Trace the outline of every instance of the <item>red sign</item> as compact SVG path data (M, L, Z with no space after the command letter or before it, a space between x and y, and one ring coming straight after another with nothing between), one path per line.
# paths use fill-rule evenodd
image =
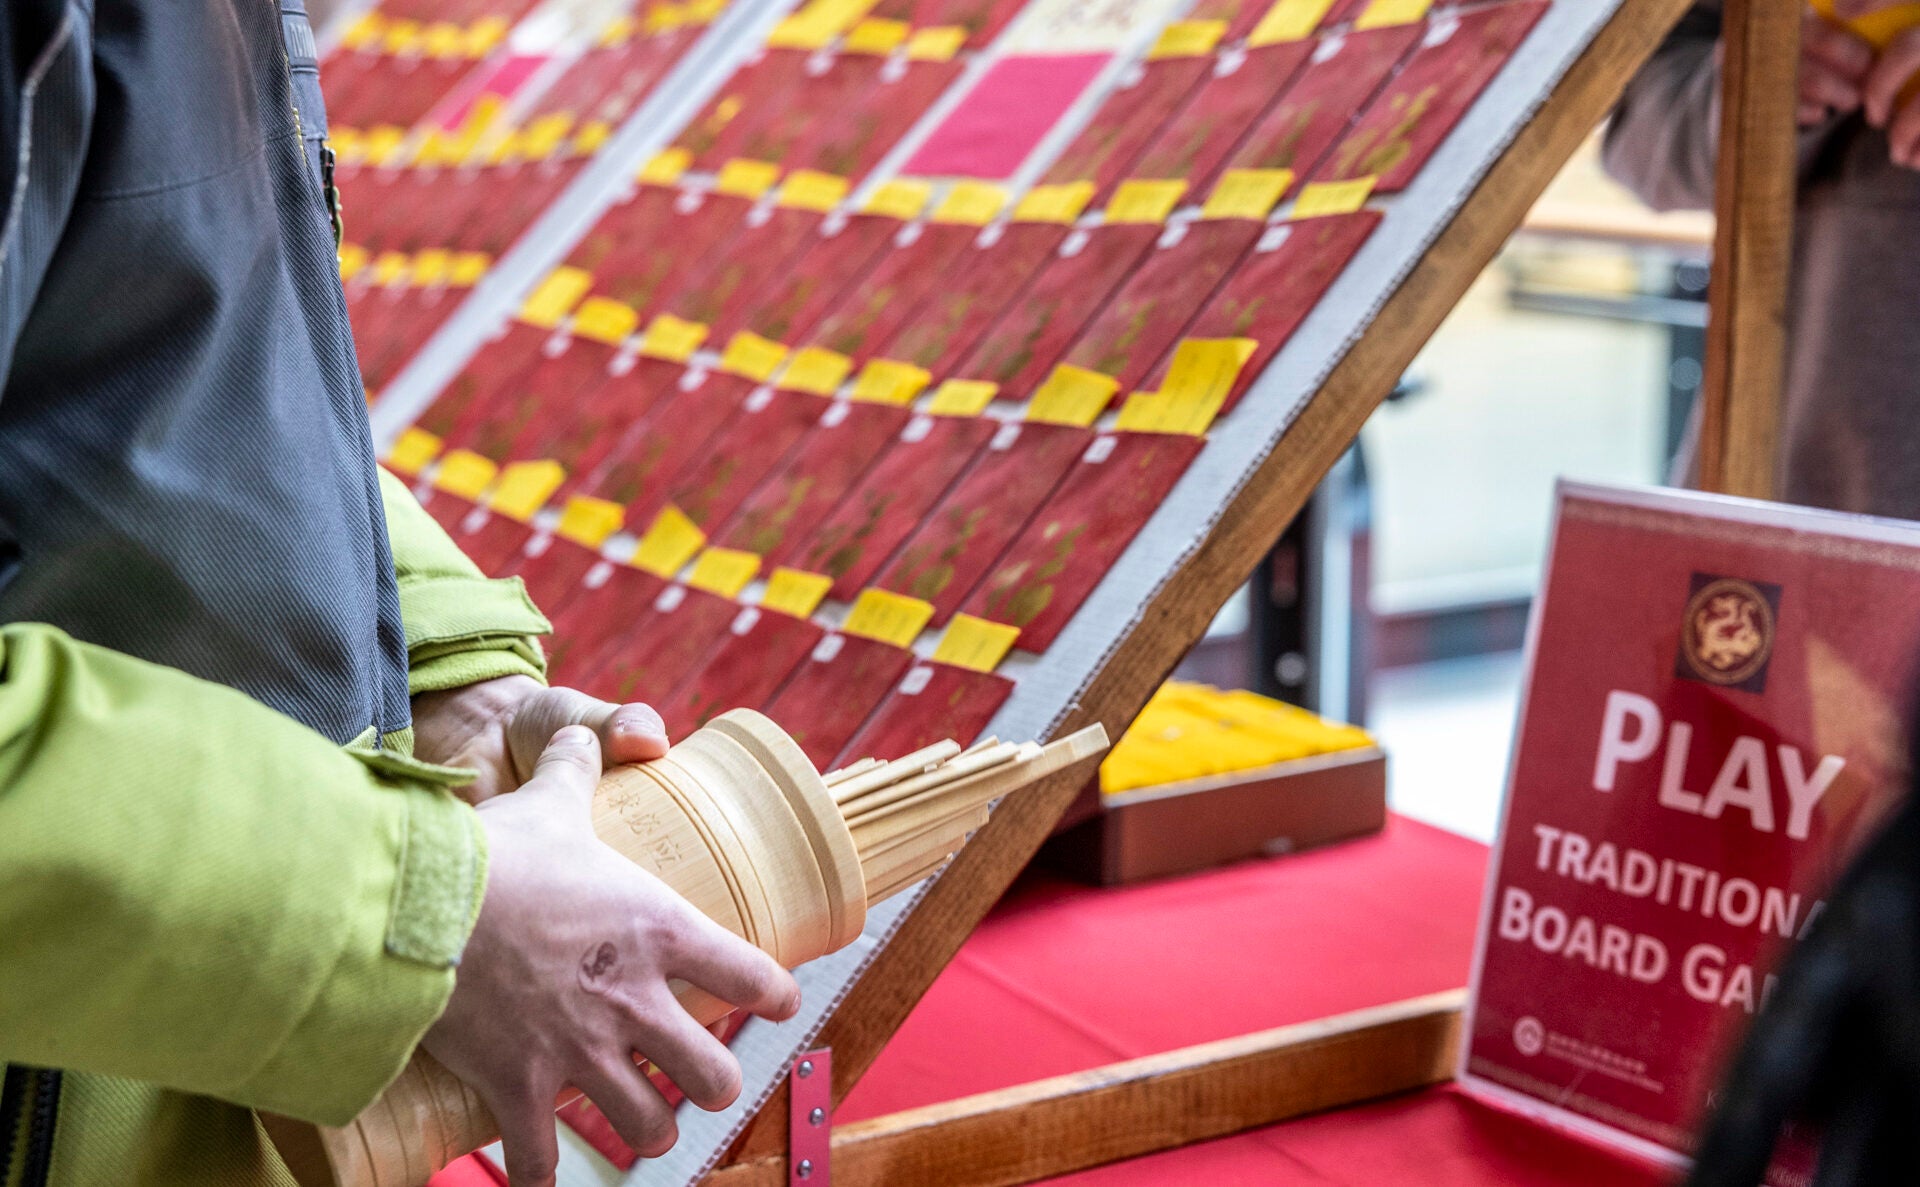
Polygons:
M1534 617L1529 677L1484 919L1464 1073L1471 1083L1557 1120L1656 1155L1684 1155L1704 1117L1718 1076L1771 987L1784 951L1822 914L1822 896L1850 852L1892 805L1902 784L1913 661L1920 655L1920 525L1682 493L1564 486L1543 593ZM1770 1183L1811 1182L1810 1147L1783 1151Z

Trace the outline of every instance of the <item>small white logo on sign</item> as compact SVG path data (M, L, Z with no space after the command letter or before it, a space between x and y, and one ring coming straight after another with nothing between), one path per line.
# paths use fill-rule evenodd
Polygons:
M1538 1056L1544 1048L1546 1035L1544 1025L1536 1018L1528 1016L1518 1020L1514 1026L1513 1039L1516 1049L1522 1054L1529 1057Z

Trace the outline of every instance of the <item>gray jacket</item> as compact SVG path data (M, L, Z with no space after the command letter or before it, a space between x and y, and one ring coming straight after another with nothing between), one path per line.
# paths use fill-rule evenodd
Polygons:
M1920 519L1920 258L1908 249L1920 247L1920 174L1892 165L1884 135L1853 115L1801 133L1801 163L1789 316L1789 352L1782 426L1781 492L1796 503ZM1657 210L1711 207L1718 126L1720 3L1706 0L1690 12L1630 86L1606 132L1605 161L1609 171Z

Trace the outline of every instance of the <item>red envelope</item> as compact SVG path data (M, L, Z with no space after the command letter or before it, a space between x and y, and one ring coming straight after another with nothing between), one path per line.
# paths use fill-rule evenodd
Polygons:
M549 613L555 631L547 642L548 676L553 685L583 687L583 679L593 674L592 662L610 642L650 616L652 604L667 584L660 577L625 564L605 561L589 568L576 590L562 597L556 609Z
M1314 180L1327 181L1376 176L1375 192L1393 192L1406 187L1513 54L1547 8L1546 0L1519 0L1457 14L1435 14L1428 19L1420 47L1318 168Z
M566 264L600 276L610 263L629 257L643 257L659 243L662 229L672 221L681 192L677 187L642 183L636 186L631 195L606 210L568 254Z
M732 600L676 583L666 585L651 603L647 615L610 632L597 652L583 661L580 669L588 673L580 687L594 696L617 703L665 699L722 637L740 607Z
M654 238L622 246L608 256L594 272L594 292L635 308L644 326L704 258L709 258L744 219L753 202L745 197L687 190L674 202L671 215L657 230Z
M847 355L857 365L863 363L912 320L924 301L939 287L950 281L953 263L980 232L977 227L950 223L930 223L903 229L892 250L880 257L877 264L810 336L809 343Z
M923 0L916 8L916 24L936 26L960 25L970 31L968 46L982 46L994 39L1023 7L1025 0Z
M774 117L784 106L803 78L808 51L789 49L767 49L737 69L732 78L717 91L700 114L686 126L674 144L691 152L695 169L713 172L728 160L740 156L740 146L761 121Z
M820 641L764 709L766 714L794 738L817 768L826 769L913 663L912 651L858 636L828 633Z
M479 185L485 196L473 207L472 216L459 223L441 219L438 224L452 232L451 246L461 250L482 252L496 259L507 252L578 174L588 159L582 155L534 162L495 165L484 168Z
M787 563L816 525L828 517L905 426L911 413L904 407L838 401L831 404L790 455L785 465L753 495L728 525L715 537L720 545L761 555L764 569Z
M569 416L571 410L589 405L608 378L608 367L615 354L613 346L556 331L543 342L536 362L511 382L500 387L489 402L486 418L470 421L445 441L448 448L465 448L498 462L546 457L539 448Z
M743 328L775 341L788 343L804 341L817 325L883 256L904 224L900 220L876 214L857 214L843 219L831 216L822 224L822 235L794 262L790 273L758 288L737 312L730 311L715 322L715 338L722 339Z
M874 584L878 587L920 598L935 605L934 624L945 623L1048 499L1058 484L1095 436L1090 430L1064 425L1013 422L1002 425L984 452L917 530Z
M874 55L819 53L807 55L798 82L781 96L737 139L730 156L778 164L787 169L804 165L803 148L809 141L819 139L821 125L835 123L857 108L867 91L877 85L882 59Z
M760 709L816 648L826 631L810 621L758 607L740 607L724 636L690 678L666 698L653 704L663 717L670 737L680 737L706 725L714 717L735 708Z
M874 168L957 78L964 64L959 61L906 61L872 58L879 66L876 79L857 106L830 118L815 120L813 138L795 154L800 166L858 180Z
M592 477L583 485L586 492L625 506L627 525L642 532L666 503L672 479L689 459L699 458L721 431L740 415L741 406L756 386L751 380L729 374L688 371L684 380L660 401L651 414L629 430Z
M1188 224L1171 224L1154 250L1073 345L1066 357L1068 363L1116 377L1121 397L1135 390L1180 337L1220 284L1261 235L1264 224L1254 219L1204 219Z
M508 323L499 335L485 342L457 375L451 379L416 421L416 427L446 441L484 421L492 412L495 394L538 364L543 343L555 332L515 320Z
M1155 139L1132 169L1133 177L1187 180L1192 196L1208 194L1219 169L1251 127L1274 102L1306 62L1313 43L1302 41L1269 45L1245 51L1229 51L1218 56L1212 76Z
M1074 230L1007 313L986 333L966 361L954 369L957 375L1000 383L1002 398L1025 400L1047 376L1074 340L1119 288L1156 242L1163 229L1157 224L1108 224L1089 230Z
M961 476L1001 426L994 419L914 416L861 482L798 551L798 568L834 577L831 597L846 602L875 575Z
M1044 181L1056 184L1090 179L1096 186L1096 197L1104 194L1118 181L1134 175L1131 167L1158 132L1206 77L1214 59L1210 56L1188 56L1133 63L1090 122L1046 173Z
M1275 105L1262 116L1227 162L1227 169L1289 169L1304 179L1379 90L1420 37L1424 26L1416 24L1324 36L1313 42L1310 61Z
M451 535L457 530L466 517L478 509L471 501L435 488L415 488L413 492L418 502L441 527Z
M517 459L549 458L559 463L568 475L554 495L556 504L587 489L587 483L625 439L689 375L684 365L666 360L617 354L607 377L587 401L571 414L551 416L548 436L536 445L512 455Z
M1111 56L1104 52L1007 54L996 60L928 135L904 166L905 173L924 176L957 176L999 179L1012 177L1106 67Z
M844 766L867 756L890 761L948 738L970 746L981 734L1013 690L1014 681L996 674L969 670L942 663L926 662L914 665L860 731L835 759L835 766Z
M667 502L677 507L702 530L714 535L770 475L782 466L792 450L832 403L827 398L763 385L751 391L739 405L739 413L704 447L686 452L684 462L669 484ZM674 427L665 423L659 428L663 435Z
M556 621L579 590L587 574L604 559L599 552L548 531L536 531L531 534L519 553L510 563L507 573L521 578L533 603L552 621Z
M1036 653L1047 649L1124 551L1205 444L1202 438L1177 434L1114 432L1101 434L1088 447L1047 502L965 604L966 613L1023 628L1018 645Z
M486 575L496 577L505 575L533 534L530 525L484 507L475 507L450 530L453 541Z
M1362 211L1270 227L1185 332L1194 338L1251 338L1258 344L1242 369L1221 410L1223 414L1237 402L1329 289L1381 220L1379 212ZM1158 390L1165 362L1146 387Z
M908 324L876 352L881 356L920 365L941 378L969 351L999 315L1019 297L1067 235L1069 228L1056 223L1017 222L988 228L952 263L947 281L932 292Z
M801 253L814 242L824 216L820 212L795 207L777 206L769 208L757 207L737 229L702 277L680 290L663 308L680 318L714 327L767 283L767 278L788 274ZM727 335L712 331L708 341L723 347Z
M1199 0L1185 18L1194 21L1219 20L1228 23L1222 39L1223 43L1236 41L1246 37L1273 5L1266 0Z

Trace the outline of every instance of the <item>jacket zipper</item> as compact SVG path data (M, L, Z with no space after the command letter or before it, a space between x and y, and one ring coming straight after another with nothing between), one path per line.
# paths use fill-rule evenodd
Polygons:
M46 1187L50 1174L53 1144L63 1075L59 1070L38 1070L10 1064L0 1087L0 1184L5 1184L12 1172L14 1148L21 1125L22 1110L26 1110L26 1140L21 1151L18 1187Z
M8 1064L4 1070L4 1077L0 1079L0 1187L10 1181L13 1163L14 1146L17 1140L27 1083L30 1077L29 1069Z

